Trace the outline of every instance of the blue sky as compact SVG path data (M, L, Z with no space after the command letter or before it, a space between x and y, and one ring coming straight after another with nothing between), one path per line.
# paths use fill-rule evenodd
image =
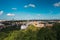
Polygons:
M60 19L60 0L0 0L0 20L12 20L14 18L16 20L26 20L29 19L27 20L32 19Z

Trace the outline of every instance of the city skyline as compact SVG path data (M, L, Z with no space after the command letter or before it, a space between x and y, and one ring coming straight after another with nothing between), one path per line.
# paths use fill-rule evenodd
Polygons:
M24 20L37 19L60 19L60 0L0 0L0 20L13 20L11 19L18 20Z

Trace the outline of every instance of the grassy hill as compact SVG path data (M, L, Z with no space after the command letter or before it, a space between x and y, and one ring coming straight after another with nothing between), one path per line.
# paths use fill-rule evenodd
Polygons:
M59 28L60 24L57 26L57 24L55 24L55 26L52 28L50 30L49 28L37 28L32 25L29 26L27 29L23 29L23 30L10 30L10 31L2 31L2 32L0 32L0 40L57 40L57 38L58 36L57 36L57 31L60 31L60 30L57 30ZM58 32L59 35L60 35L60 32ZM60 40L59 37L58 40ZM55 26L57 26L57 28ZM55 28L56 30L54 30ZM59 36L60 37L60 36Z

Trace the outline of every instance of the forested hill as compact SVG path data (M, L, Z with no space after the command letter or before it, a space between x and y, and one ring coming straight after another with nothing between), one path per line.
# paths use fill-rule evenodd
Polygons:
M2 29L4 30L0 32L0 40L60 40L60 24L58 22L57 24L53 24L55 25L51 28L39 28L35 27L32 25L30 25L27 29L19 30L9 30L8 28L4 29Z

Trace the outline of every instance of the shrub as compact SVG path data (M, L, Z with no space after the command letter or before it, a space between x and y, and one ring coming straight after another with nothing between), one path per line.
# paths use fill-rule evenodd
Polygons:
M41 28L43 29L40 29L37 35L37 40L56 40L56 33L54 32L50 29L46 28Z

